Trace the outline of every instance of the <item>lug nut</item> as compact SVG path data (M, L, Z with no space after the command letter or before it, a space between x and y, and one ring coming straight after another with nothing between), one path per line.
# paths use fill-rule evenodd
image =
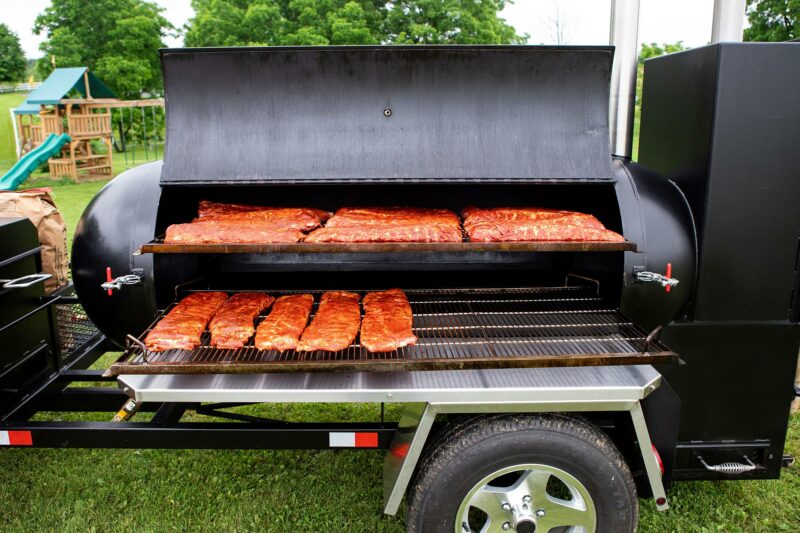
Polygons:
M524 497L523 495L522 501L527 504L531 503L531 496L529 495L525 495Z
M508 512L512 510L512 509L511 505L507 502L504 502L501 507L503 510Z
M510 522L507 522L503 523L501 527L502 527L503 530L510 530L511 526Z
M535 513L538 518L542 518L545 517L546 514L544 509L538 509Z

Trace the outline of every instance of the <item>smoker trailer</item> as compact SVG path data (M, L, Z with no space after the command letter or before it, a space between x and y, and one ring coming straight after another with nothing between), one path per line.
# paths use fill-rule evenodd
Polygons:
M717 44L646 62L639 164L610 154L608 106L613 47L363 47L164 50L162 55L167 107L167 142L164 161L137 167L115 178L91 201L78 226L72 252L73 289L44 294L35 231L22 219L2 219L2 277L17 280L2 289L1 444L52 447L385 449L385 512L395 514L405 494L410 531L633 531L638 518L637 496L653 497L659 510L667 509L666 489L676 480L776 478L789 458L783 452L799 342L800 130L800 44L781 44ZM307 205L331 210L344 205L413 205L459 209L466 206L533 205L573 209L593 214L627 240L618 244L589 243L174 246L161 240L168 224L191 219L200 199L272 205ZM156 318L189 291L267 290L270 294L334 289L371 290L398 286L408 292L418 344L387 354L370 354L356 345L335 354L212 349L147 353L140 340ZM290 423L244 415L230 408L262 402L364 402L404 404L400 422ZM38 411L110 411L115 422L31 422ZM125 349L106 372L86 370L102 353ZM216 417L222 422L181 422L187 410ZM73 387L85 381L119 383L114 387ZM136 422L136 411L155 412L150 422Z

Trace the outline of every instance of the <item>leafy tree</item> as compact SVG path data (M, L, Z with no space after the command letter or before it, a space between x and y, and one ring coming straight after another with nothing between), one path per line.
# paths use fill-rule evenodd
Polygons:
M644 61L647 59L681 51L686 49L682 41L672 43L666 43L662 44L652 43L643 43L640 50L637 71L637 75L634 117L633 157L634 161L638 155L638 131L641 113L643 83Z
M751 26L744 31L744 41L785 41L800 38L800 0L747 0L747 14Z
M682 41L679 41L674 43L665 43L660 45L656 43L642 43L639 58L639 65L643 64L645 60L650 58L681 51L686 49Z
M185 41L186 46L375 44L408 43L477 43L496 44L525 42L526 36L517 36L515 30L496 15L506 3L502 0L407 0L396 2L383 2L379 0L192 0L195 15L186 26Z
M122 98L137 98L144 92L158 92L162 86L159 61L157 50L164 46L163 37L175 28L161 15L162 9L152 2L144 0L94 0L90 3L80 0L54 0L35 21L34 32L38 34L45 33L47 39L40 47L45 56L37 63L37 70L45 78L55 67L87 66Z
M20 81L24 78L26 70L26 61L18 39L17 35L8 28L7 25L0 23L0 81Z
M507 2L500 0L477 1L471 0L456 1L438 0L402 0L391 4L386 21L388 41L395 43L420 44L515 44L527 42L527 36L518 36L513 27L497 16Z

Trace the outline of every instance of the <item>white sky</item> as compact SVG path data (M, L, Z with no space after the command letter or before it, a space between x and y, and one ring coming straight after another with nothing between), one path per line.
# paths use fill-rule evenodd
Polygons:
M531 44L556 44L554 29L556 19L562 21L564 44L604 44L608 43L610 0L516 0L515 4L507 6L501 14L520 33L529 33ZM681 40L688 46L697 46L705 44L710 40L713 0L642 0L640 16L640 42L670 43ZM19 37L26 55L31 58L40 57L39 46L43 37L32 34L33 21L50 4L50 0L0 0L0 22L6 23ZM166 9L165 16L177 27L181 27L193 14L189 0L155 0ZM181 46L182 37L166 39L169 46Z

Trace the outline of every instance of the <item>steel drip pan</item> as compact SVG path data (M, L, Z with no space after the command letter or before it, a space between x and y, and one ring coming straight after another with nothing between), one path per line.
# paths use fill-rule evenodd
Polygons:
M356 343L340 352L265 351L253 348L252 341L241 350L224 350L208 346L209 334L204 334L201 346L193 350L170 350L158 353L147 352L134 343L108 371L106 375L143 374L231 373L431 370L651 364L677 362L678 356L647 336L647 332L629 320L587 287L560 287L556 288L406 290L414 316L414 332L418 339L417 344L386 353L371 353ZM285 292L268 291L275 297Z

